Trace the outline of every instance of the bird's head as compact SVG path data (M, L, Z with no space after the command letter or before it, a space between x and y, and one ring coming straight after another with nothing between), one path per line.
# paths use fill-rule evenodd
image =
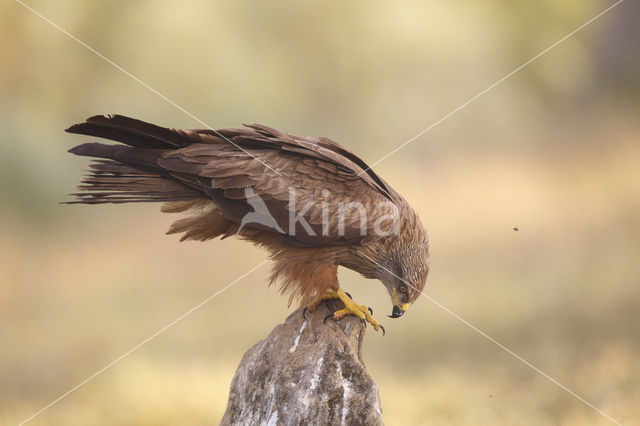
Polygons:
M429 260L428 243L425 242L417 245L406 246L396 249L391 257L378 269L379 279L386 287L391 297L393 306L392 314L388 317L397 318L403 315L410 305L418 298L425 286L429 268Z

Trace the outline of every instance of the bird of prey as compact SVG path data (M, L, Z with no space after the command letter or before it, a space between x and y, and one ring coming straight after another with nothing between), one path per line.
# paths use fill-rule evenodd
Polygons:
M347 315L356 315L380 331L381 326L366 306L356 304L339 286L336 268L343 266L384 284L393 302L392 319L401 316L424 288L429 268L428 236L416 213L402 197L353 153L330 139L294 135L256 124L250 124L238 129L203 129L185 130L165 128L120 115L93 116L84 122L70 127L67 132L109 139L122 144L87 143L71 148L70 153L95 158L71 202L86 204L148 202L163 202L162 211L187 215L172 224L167 234L182 234L181 240L205 240L235 236L263 247L275 255L271 283L278 282L282 293L289 293L289 303L295 300L312 312L323 299L340 299L345 307L329 315L337 320Z

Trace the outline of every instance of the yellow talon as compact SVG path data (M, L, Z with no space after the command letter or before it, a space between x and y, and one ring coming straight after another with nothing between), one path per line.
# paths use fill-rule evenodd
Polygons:
M368 307L364 305L357 305L341 288L335 291L330 290L326 293L312 301L306 308L309 312L313 312L322 301L338 299L342 301L345 307L336 311L331 316L330 314L327 318L333 317L334 320L338 320L343 318L348 315L353 315L358 317L364 321L369 322L377 332L382 329L384 335L384 329L378 321L373 318Z

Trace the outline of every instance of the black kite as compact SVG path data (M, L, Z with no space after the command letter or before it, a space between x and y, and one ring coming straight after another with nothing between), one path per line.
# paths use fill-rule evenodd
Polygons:
M343 266L380 281L385 285L393 301L393 317L399 317L423 290L428 272L428 238L419 218L404 199L354 154L330 139L298 136L255 124L239 129L199 130L168 129L123 116L93 116L85 122L71 126L68 132L105 138L125 144L86 143L69 150L73 154L98 158L90 166L90 172L83 180L73 203L95 204L104 203L163 202L162 211L186 213L187 217L174 222L168 233L182 233L182 240L204 240L235 235L264 247L276 256L271 282L280 281L282 291L312 310L324 298L340 298L346 307L334 313L336 320L351 313L371 323L377 331L381 327L366 307L355 304L340 288L337 277L337 266Z

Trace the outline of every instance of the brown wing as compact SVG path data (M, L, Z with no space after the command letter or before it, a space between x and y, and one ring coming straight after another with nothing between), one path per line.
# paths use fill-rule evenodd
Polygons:
M325 138L317 139L293 135L258 125L248 125L245 129L198 130L180 130L163 128L122 116L98 116L70 128L70 132L99 136L122 142L133 147L86 144L72 149L73 153L110 159L116 162L102 162L102 168L131 167L144 173L144 177L175 183L166 185L175 195L177 182L185 187L183 197L175 200L194 198L194 192L212 199L226 218L244 226L278 234L292 243L305 246L317 246L358 243L367 235L373 235L373 228L379 218L393 214L393 202L397 201L397 194L356 156L335 142ZM100 185L93 181L91 188L94 202L107 202L119 188L112 180L108 189L113 193L96 199ZM264 217L246 221L247 217L254 218L261 206L267 207L265 212L274 220L270 222ZM157 201L165 201L170 198L158 196ZM150 185L145 185L148 194Z

